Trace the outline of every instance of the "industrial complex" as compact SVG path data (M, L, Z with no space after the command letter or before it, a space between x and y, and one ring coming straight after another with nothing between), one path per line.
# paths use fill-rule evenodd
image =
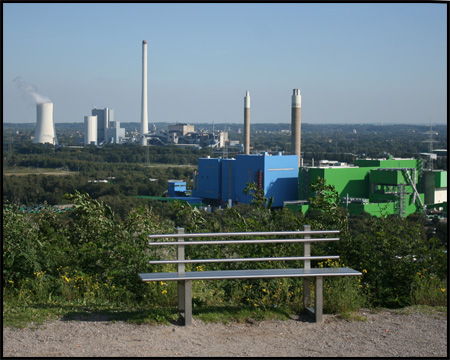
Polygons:
M309 206L308 199L313 196L309 186L319 178L323 178L328 185L333 185L340 196L342 205L346 207L351 214L359 214L364 211L377 216L392 214L397 214L403 217L413 213L433 209L447 213L447 171L424 168L422 160L387 157L380 159L356 159L354 164L349 164L323 160L318 162L317 166L304 164L301 151L301 97L299 89L293 89L291 100L291 154L273 153L250 154L250 92L246 91L244 99L244 144L240 144L240 154L232 158L202 158L198 160L198 170L194 173L192 191L189 198L185 182L176 180L169 181L168 197L183 199L191 203L203 203L213 206L233 205L240 203L250 203L252 199L251 195L244 192L250 183L255 183L258 189L262 189L266 198L273 198L272 206L277 207L285 206L295 211L307 212ZM140 132L131 137L125 138L125 131L114 118L114 110L108 108L102 109L93 109L91 116L85 116L85 145L101 145L107 143L117 143L133 142L144 146L173 144L194 147L208 147L223 148L228 142L228 132L195 132L194 126L186 124L170 125L168 131L157 133L155 126L149 133L148 124L147 79L147 43L144 39L142 43L142 91ZM57 144L53 119L53 103L37 104L37 123L34 142ZM430 139L430 157L432 153L432 139Z

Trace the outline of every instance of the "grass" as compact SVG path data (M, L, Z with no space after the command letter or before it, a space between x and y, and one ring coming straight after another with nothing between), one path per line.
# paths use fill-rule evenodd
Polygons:
M151 308L102 305L80 304L76 302L66 302L65 304L56 302L43 304L39 303L34 303L26 305L12 304L4 301L3 306L3 327L23 328L29 325L40 325L47 321L52 320L99 321L123 321L136 324L151 324L153 325L174 323L178 321L178 314L176 308Z
M17 175L15 176L38 175L53 175L57 176L66 175L77 175L80 173L71 171L63 170L59 170L51 168L32 168L22 167L13 168L3 169L3 175L6 176Z
M134 324L162 325L183 324L176 307L131 306L127 305L120 306L100 303L88 303L80 301L56 301L44 303L35 302L24 304L9 300L3 300L3 327L23 328L30 326L40 325L50 320L77 321L107 321L114 322L121 321ZM195 308L193 312L194 318L207 323L216 323L227 324L232 322L243 323L252 323L256 321L273 320L288 320L300 310L286 306L282 307L271 307L261 308L227 305L229 306L207 306ZM438 306L417 305L393 310L396 314L409 315L417 313L424 314L437 318L445 318L447 314L447 306ZM336 318L349 321L367 321L367 317L360 315L357 310L339 313ZM384 310L380 308L370 310L375 312Z
M255 321L272 320L287 320L291 318L292 313L292 309L287 307L283 308L265 308L265 309L250 307L238 306L223 306L217 307L211 307L199 308L193 311L193 316L205 322L218 323L226 324L232 322L244 323L247 322L251 323Z
M114 306L106 304L102 304L61 301L57 301L45 303L30 303L25 305L7 300L3 302L3 327L24 328L28 326L40 325L49 320L102 321L122 321L134 324L165 325L172 324L183 324L176 307L159 307L142 306L138 307L126 306ZM287 320L291 318L294 310L290 308L260 308L229 306L211 306L193 309L193 317L204 322L223 323L237 322L241 323L268 320Z
M350 311L352 312L345 312L338 315L337 318L344 320L351 321L367 321L367 318L361 315L356 312Z
M403 315L411 315L416 313L423 314L431 316L435 318L447 317L447 307L445 306L441 306L419 305L414 305L407 307L404 308L393 310L397 313Z

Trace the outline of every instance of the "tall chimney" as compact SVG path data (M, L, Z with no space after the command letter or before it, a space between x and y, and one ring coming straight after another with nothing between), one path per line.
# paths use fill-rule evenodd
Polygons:
M146 146L146 141L145 136L148 132L148 121L147 86L147 41L143 39L142 48L142 97L141 120L141 144Z
M244 152L246 155L250 154L250 100L249 91L247 91L244 100Z
M292 101L291 124L291 148L292 146L291 152L296 155L298 155L299 167L301 162L300 160L301 156L301 100L300 89L293 89Z

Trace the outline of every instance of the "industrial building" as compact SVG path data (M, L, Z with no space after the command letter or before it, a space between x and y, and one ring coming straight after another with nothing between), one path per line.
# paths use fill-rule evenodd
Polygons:
M84 145L97 145L97 116L85 116L84 119L85 130Z
M346 207L350 214L359 214L364 211L375 216L397 214L404 217L412 213L423 211L429 206L447 211L447 172L440 170L423 170L421 161L416 159L389 158L385 159L356 159L354 166L344 163L321 161L318 166L298 168L298 155L282 155L274 156L265 154L237 155L235 159L205 158L198 160L198 171L194 176L192 196L217 205L242 203L251 204L252 196L243 193L248 183L256 183L258 188L263 190L266 198L273 197L273 207L286 206L292 210L306 212L309 207L307 199L314 196L309 186L319 178L324 178L327 185L333 185L341 199L341 205Z
M389 157L388 159L357 159L353 167L340 163L322 163L315 167L301 167L299 173L299 188L298 197L299 201L286 203L286 206L294 210L300 210L305 213L309 206L307 202L308 198L314 196L309 186L319 178L324 178L327 185L333 185L341 198L342 204L349 210L350 214L359 214L364 211L376 216L392 214L397 214L403 217L413 213L425 210L428 205L434 205L440 202L446 209L447 189L447 171L422 170L422 161L415 159L402 159Z
M109 108L101 109L94 108L92 111L92 116L85 116L85 145L92 144L94 137L95 127L96 127L96 144L99 145L107 143L112 143L117 144L122 143L125 138L125 129L120 127L120 122L114 121L114 110ZM94 125L96 121L96 126L94 126Z
M250 203L252 199L251 194L244 194L244 190L248 183L256 183L258 188L264 190L264 193L267 198L273 198L273 207L279 207L283 206L283 201L297 198L298 180L298 156L294 155L284 155L273 156L266 153L263 154L237 155L235 159L205 158L199 159L198 164L198 173L194 174L194 183L192 193L193 197L199 197L219 204L230 203L234 204L239 203Z

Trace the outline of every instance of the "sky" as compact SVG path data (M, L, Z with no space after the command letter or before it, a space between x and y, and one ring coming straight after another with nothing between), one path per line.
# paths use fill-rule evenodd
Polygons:
M140 122L141 114L142 63L142 40L148 41L148 123L243 123L244 94L249 90L251 101L251 123L290 123L292 89L299 89L302 97L302 123L321 124L447 124L447 3L327 3L197 3L185 4L161 3L3 3L3 123L36 123L36 102L31 93L54 102L54 123L80 123L95 108L112 108L118 122Z

